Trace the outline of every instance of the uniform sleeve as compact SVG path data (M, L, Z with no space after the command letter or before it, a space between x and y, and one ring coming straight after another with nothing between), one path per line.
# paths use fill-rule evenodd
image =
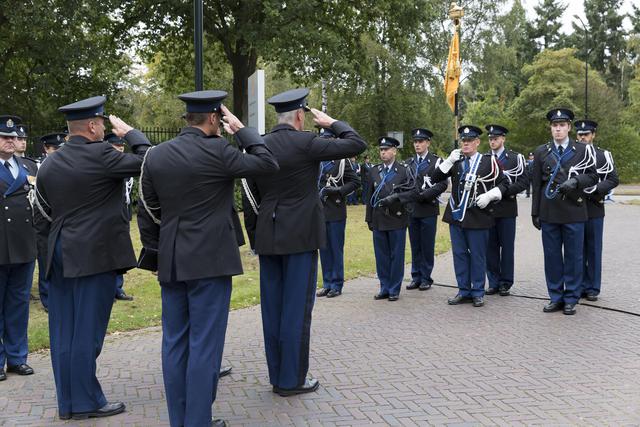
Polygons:
M144 134L140 130L133 129L126 134L124 138L127 142L131 149L132 153L122 153L114 149L107 143L102 144L104 149L102 155L107 176L114 178L123 178L136 177L140 175L140 168L144 154L151 146L150 142Z
M255 129L246 127L239 130L235 135L241 146L247 146L245 154L225 140L222 151L222 159L225 170L229 175L237 178L249 176L256 176L278 172L279 168L277 161L271 152L265 144L262 138Z
M540 201L542 186L542 165L543 161L542 156L542 151L539 150L535 152L532 167L531 181L532 185L532 207L531 216L539 216L540 206Z
M319 161L339 159L353 157L358 155L365 151L367 146L365 141L345 122L337 121L331 126L332 130L339 138L323 138L318 136L310 139L306 151L313 159Z
M159 224L162 215L159 201L155 190L153 184L152 178L149 173L147 165L145 165L143 171L139 184L139 196L140 196L138 213L137 215L141 241L145 251L157 254L160 228Z
M343 178L344 185L340 186L340 195L345 196L360 188L361 182L357 172L353 168L350 161L345 160L345 166Z

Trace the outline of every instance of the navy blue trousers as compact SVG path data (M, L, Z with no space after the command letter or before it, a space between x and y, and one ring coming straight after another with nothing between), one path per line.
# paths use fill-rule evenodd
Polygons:
M380 293L383 295L399 295L404 274L404 266L406 239L406 228L385 231L373 230L373 240L377 274L380 284Z
M27 263L0 265L0 369L4 368L6 362L9 367L26 363L28 352L28 339L27 334L29 314L29 299L31 284L27 279L33 275L34 262Z
M480 297L484 296L485 275L486 263L486 256L489 234L489 229L474 229L464 228L455 224L449 224L450 233L454 266L459 293L462 297Z
M58 238L54 250L49 293L49 327L52 365L56 387L59 414L65 414L98 410L107 403L96 375L96 360L101 352L113 303L113 286L115 279L115 271L77 278L65 278L63 269L61 243Z
M124 275L120 274L118 274L117 276L116 274L115 291L115 296L120 295L124 293L123 289L124 279Z
M495 218L495 226L489 230L489 237L486 264L488 283L489 288L497 288L501 285L511 288L514 282L514 260L516 225L516 217L510 218Z
M344 280L344 252L345 234L346 220L341 221L330 221L326 222L326 230L327 244L324 249L320 249L320 253L323 281L323 287L329 290L333 289L338 291L342 291Z
M172 427L210 426L212 416L212 405L215 400L227 325L232 285L232 278L228 276L181 282L161 282L162 312L162 362L163 376L170 423Z
M585 223L558 224L541 222L542 238L544 252L545 276L550 300L555 303L562 302L566 304L576 304L581 295L583 272L583 250Z
M49 281L46 277L46 254L41 254L39 253L37 258L38 268L38 284L39 296L41 303L44 307L48 309L48 300L49 288L50 286Z
M317 279L318 251L311 251L286 255L260 255L260 278L261 308L266 356L270 382L274 386L287 389L298 387L305 382L309 365L309 353L310 331Z
M421 218L411 218L409 225L409 237L412 254L412 263L411 270L412 280L419 284L424 282L433 283L431 275L434 265L434 258L435 242L437 226L437 216L432 216Z
M583 281L582 292L598 295L600 293L601 285L602 258L603 242L603 235L604 217L589 219L585 225L584 252L583 256L585 263L583 274Z

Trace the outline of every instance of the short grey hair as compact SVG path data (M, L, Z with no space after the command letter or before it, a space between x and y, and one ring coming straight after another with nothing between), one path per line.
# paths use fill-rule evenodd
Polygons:
M292 125L296 122L295 121L297 110L294 110L285 112L279 113L277 113L277 120L278 124L288 124Z

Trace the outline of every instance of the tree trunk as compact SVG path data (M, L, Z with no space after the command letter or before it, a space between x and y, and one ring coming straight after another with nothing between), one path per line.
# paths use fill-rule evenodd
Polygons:
M257 63L257 55L254 49L247 54L235 53L229 59L232 65L233 79L233 113L242 120L245 125L248 119L248 78L256 71Z

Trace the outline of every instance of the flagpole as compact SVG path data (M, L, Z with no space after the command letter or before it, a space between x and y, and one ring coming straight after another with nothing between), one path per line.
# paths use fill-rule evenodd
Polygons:
M461 50L460 33L461 19L464 15L463 8L459 6L454 2L450 4L449 17L454 22L454 36L458 35L458 50L459 48L458 58L461 58L460 52ZM458 129L460 126L459 103L459 95L460 87L458 86L454 96L454 114L455 118L454 123L454 149L459 148Z

